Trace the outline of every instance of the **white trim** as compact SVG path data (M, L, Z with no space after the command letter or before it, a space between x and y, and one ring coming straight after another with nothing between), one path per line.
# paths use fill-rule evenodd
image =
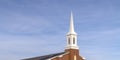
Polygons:
M57 57L63 57L63 55L65 55L69 53L70 52L66 52L66 53L56 56L53 57L46 60L50 60Z
M66 49L79 49L78 46L66 46L65 50Z
M85 60L87 58L83 57L81 58Z

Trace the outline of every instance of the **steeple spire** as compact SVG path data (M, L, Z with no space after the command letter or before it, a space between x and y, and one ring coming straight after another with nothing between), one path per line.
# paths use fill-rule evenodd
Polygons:
M74 25L73 18L73 14L71 10L70 22L70 28L68 34L76 34L74 30Z
M67 34L67 44L66 49L79 49L77 45L77 34L74 30L74 26L73 17L73 13L71 11L70 22L70 28L68 33Z

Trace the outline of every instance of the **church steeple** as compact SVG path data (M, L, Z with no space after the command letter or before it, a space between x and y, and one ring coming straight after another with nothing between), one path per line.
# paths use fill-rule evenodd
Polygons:
M67 34L67 44L66 49L79 49L77 45L77 34L74 30L74 24L73 17L73 13L71 11L70 24L70 28L68 33Z
M76 32L74 30L74 25L73 18L73 14L71 10L71 12L70 23L70 28L68 34L76 34Z

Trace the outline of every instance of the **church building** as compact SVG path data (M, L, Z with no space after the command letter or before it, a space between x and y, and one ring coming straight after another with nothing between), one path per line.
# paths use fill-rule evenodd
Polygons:
M85 57L84 59L81 55L80 57L79 50L79 48L77 44L77 34L74 30L74 26L73 15L71 11L70 24L70 28L68 33L67 34L67 39L66 37L67 42L66 40L67 43L65 49L65 51L63 52L52 54L47 55L43 56L33 57L34 58L21 59L24 60L85 60Z

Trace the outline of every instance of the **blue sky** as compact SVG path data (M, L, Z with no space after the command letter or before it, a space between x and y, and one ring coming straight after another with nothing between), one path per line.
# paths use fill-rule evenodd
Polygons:
M75 30L78 34L78 43L80 50L80 55L84 56L87 60L119 60L120 58L120 7L119 0L0 0L0 60L19 60L25 58L43 55L60 52L64 51L64 49L66 45L66 33L68 32L70 15L71 9L73 12L74 16Z

